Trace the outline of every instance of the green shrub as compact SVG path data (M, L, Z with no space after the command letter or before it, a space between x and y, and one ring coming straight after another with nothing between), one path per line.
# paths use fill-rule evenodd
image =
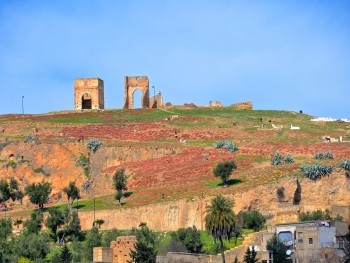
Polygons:
M315 155L315 159L319 160L324 159L333 159L333 155L331 151L327 151L323 153L321 152L317 152Z
M350 171L350 159L346 160L342 160L341 163L340 167L346 170L346 171Z
M306 221L325 220L343 220L343 218L339 215L337 215L334 219L331 215L330 211L327 208L325 211L319 210L314 211L310 212L309 211L305 212L301 212L298 217L299 219L299 221Z
M273 155L272 153L271 160L271 164L274 165L282 165L283 163L283 159L282 155L277 152L276 151Z
M327 175L331 174L333 170L333 168L332 166L324 165L319 163L311 165L305 164L304 164L300 166L300 170L303 172L306 177L312 180L315 180Z
M258 210L253 210L251 211L243 212L242 215L243 224L244 228L253 229L254 231L258 231L262 229L263 229L266 219Z
M80 154L79 159L76 160L77 165L81 166L84 170L84 175L89 178L90 169L89 162L89 158L82 154Z
M333 159L333 155L331 151L326 151L324 154L324 159Z
M24 141L26 143L30 142L34 142L38 141L39 137L38 139L37 135L33 134L29 134L25 136Z
M215 143L215 147L218 148L222 148L227 149L232 153L239 150L238 146L237 145L232 143L232 142L228 140L225 140L221 141L216 141Z
M94 139L90 139L87 144L87 148L95 153L102 144L102 142L98 140Z
M8 161L6 166L9 167L15 168L17 165L17 164L14 160L10 160Z
M323 153L321 152L317 152L315 155L315 159L319 160L323 159Z
M283 163L287 164L294 163L294 160L292 156L288 155L287 155L283 157Z

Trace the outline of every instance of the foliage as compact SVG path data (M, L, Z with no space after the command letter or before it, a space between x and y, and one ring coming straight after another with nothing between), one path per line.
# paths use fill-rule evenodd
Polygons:
M94 224L98 226L99 229L101 225L104 224L105 221L102 219L98 219L94 221Z
M77 238L81 235L81 230L80 219L79 219L77 211L73 210L66 209L64 212L64 223L63 232L62 234L66 237L71 237L72 239Z
M106 247L110 247L110 245L111 241L116 240L116 239L119 235L120 237L122 233L121 231L114 228L113 229L106 231L103 232L101 238L101 246Z
M286 164L294 163L294 160L292 156L291 155L287 155L283 157L283 163Z
M350 178L350 159L346 160L342 160L340 166L342 168L346 171L346 175Z
M78 239L74 239L71 244L71 248L72 260L74 262L83 262L84 258L85 254L86 256L84 245L85 244L81 242L80 243Z
M341 169L342 168L348 171L350 171L350 159L346 160L342 160L340 167L341 165Z
M293 200L293 205L299 205L301 200L301 191L302 191L300 183L298 179L297 178L296 184L297 182L297 187L294 193Z
M115 198L119 201L119 205L121 205L121 200L124 196L123 191L126 190L127 190L127 177L125 174L125 169L118 169L113 177L113 185L117 192Z
M9 160L7 163L6 167L10 167L14 168L18 165L17 164L14 160Z
M284 201L285 195L284 193L285 189L284 187L279 187L276 192L279 203L280 202Z
M271 164L274 165L282 165L283 163L283 157L280 153L276 152L272 154L271 159Z
M185 245L181 242L174 239L170 239L169 243L159 251L158 255L165 255L169 252L188 252L188 251Z
M234 161L232 160L230 161L226 161L218 163L216 167L214 168L213 173L215 177L220 177L223 183L226 184L227 181L231 174L237 167Z
M274 235L271 239L267 241L267 247L266 245L267 250L268 250L273 252L273 262L276 263L287 263L287 257L286 253L287 249L284 245L284 244L279 241L276 234L274 234Z
M43 214L41 210L36 210L32 212L30 217L31 218L26 221L25 220L24 227L25 227L27 232L31 234L38 234L42 228L43 218Z
M342 217L338 215L337 216L336 218L332 218L331 213L327 208L325 211L319 210L314 211L310 212L309 211L305 212L302 212L298 215L299 221L307 221L324 220L342 220Z
M80 198L79 191L78 187L76 186L75 182L70 181L68 186L63 188L63 192L67 195L69 207L71 207L71 206L75 199L79 199Z
M315 155L315 159L319 160L323 159L323 153L321 152L317 152Z
M266 221L266 218L257 210L253 210L251 211L247 211L242 213L243 224L245 228L252 229L255 231L259 231L263 228Z
M16 237L11 245L12 253L15 257L21 258L20 257L28 259L34 262L45 262L44 260L50 249L49 244L49 238L46 234L42 233L35 234L33 233L22 233L17 237Z
M18 200L22 201L24 194L21 190L20 190L18 181L13 177L10 178L9 189L10 193L10 197L12 201Z
M44 208L44 204L49 201L49 195L51 192L52 191L51 184L47 182L42 182L44 183L33 183L25 188L25 190L29 197L31 203L39 205L39 208L43 209Z
M327 159L333 159L333 155L331 151L326 151L324 154L324 158Z
M194 225L193 227L181 228L174 232L171 235L173 239L182 243L186 248L188 252L193 253L201 253L203 245L200 238L200 233Z
M89 158L82 154L81 153L78 160L76 160L77 165L78 165L82 167L84 171L84 175L88 178L89 178L90 171Z
M135 250L132 250L130 253L132 260L131 262L140 263L155 263L156 261L157 250L156 247L157 247L156 236L154 232L149 229L145 223L141 223L139 226L139 229L133 229L132 231L136 234L137 240L137 242L135 246Z
M87 148L94 153L97 151L102 144L102 142L98 140L94 139L90 139L87 144Z
M0 181L0 203L5 202L10 199L10 193L9 186L8 182L2 179Z
M60 262L63 263L70 263L72 260L72 254L68 248L66 244L63 247L60 257Z
M24 141L26 143L31 142L35 142L39 140L38 136L34 134L29 134L25 136Z
M327 175L331 174L333 170L333 168L332 166L324 165L319 163L311 165L305 164L304 164L300 166L300 170L303 172L306 177L312 180L315 180Z
M0 219L0 240L4 240L11 235L12 231L12 223L10 219Z
M19 186L17 181L15 178L11 177L10 179L10 183L3 179L0 180L0 203L5 202L10 199L13 201L18 200L22 200L23 196L23 192L19 189Z
M20 226L23 222L22 218L19 218L15 219L15 220L13 224L15 226L18 228L19 228L19 224Z
M254 263L258 262L258 259L256 258L257 254L256 250L255 252L255 248L253 245L251 250L249 246L248 246L244 257L244 261L242 262L247 263Z
M93 257L93 248L96 247L101 246L101 235L97 227L93 227L87 232L85 246L86 246L87 260L92 261Z
M331 151L325 151L327 152L322 153L324 152L317 152L315 155L315 159L319 160L324 159L332 159L334 158L333 155Z
M276 152L271 155L271 164L275 166L279 165L286 164L294 163L294 160L292 156L290 155L286 155L284 156L277 152Z
M211 205L206 208L206 213L205 220L206 230L211 234L214 239L214 243L218 239L220 243L221 254L223 262L225 262L223 238L230 240L234 232L235 226L235 215L232 209L234 204L233 201L229 200L222 196L217 196L211 200Z
M51 207L48 211L48 217L47 217L45 222L45 226L52 231L54 235L56 235L58 227L59 227L64 224L64 213L56 207Z
M216 141L215 143L215 147L218 148L222 148L227 149L232 153L239 150L238 146L237 145L232 143L232 142L228 140L225 140L221 141Z

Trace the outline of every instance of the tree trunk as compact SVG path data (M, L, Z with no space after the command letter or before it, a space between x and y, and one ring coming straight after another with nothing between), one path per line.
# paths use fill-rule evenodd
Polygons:
M220 248L222 260L222 263L225 263L225 257L224 250L224 246L223 242L222 237L219 237L220 244Z

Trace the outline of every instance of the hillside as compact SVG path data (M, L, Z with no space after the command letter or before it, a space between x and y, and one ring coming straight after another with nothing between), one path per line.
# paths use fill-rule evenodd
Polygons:
M149 215L147 219L159 217L148 224L156 228L171 229L194 223L200 227L204 204L211 196L221 193L232 197L235 201L235 211L258 208L273 220L281 221L296 218L297 211L320 208L328 208L342 213L348 221L349 181L341 169L335 168L332 176L314 182L303 177L298 167L304 163L315 163L314 154L318 152L332 151L334 160L323 161L337 167L342 159L350 158L350 142L324 142L322 136L328 135L335 138L340 136L349 141L350 124L342 122L310 122L311 116L285 111L240 110L232 108L174 108L166 109L132 110L108 110L100 112L61 112L38 115L0 115L0 178L8 178L12 176L18 179L23 187L33 182L47 181L51 183L53 188L50 205L64 204L66 199L62 192L62 188L68 185L69 181L76 181L79 186L88 181L89 187L85 190L81 187L83 200L79 200L80 216L86 225L90 224L94 197L97 216L105 218L112 214L118 217L119 213L132 215L136 210ZM130 196L124 200L124 205L120 208L114 198L114 191L112 187L112 176L119 168L125 168L128 176L128 189ZM231 177L229 187L222 187L218 179L213 177L212 170L219 161L234 159L238 167ZM270 155L275 152L292 155L296 163L290 165L272 166L270 162ZM33 207L25 198L23 204L14 203L10 212L13 216L25 215ZM233 154L224 149L216 149L214 143L219 140L229 140L238 145L239 150ZM296 177L300 180L302 187L302 201L298 207L291 205L296 185ZM102 142L102 146L94 153L87 148L88 139L96 139ZM115 223L116 218L111 218L103 227L129 227L130 221ZM285 190L285 198L282 202L277 200L276 189L283 186ZM81 160L88 159L89 170L85 173ZM29 134L37 136L38 140L25 141ZM171 215L166 216L175 203L176 208ZM283 129L273 129L271 125L282 125ZM291 125L300 127L300 130L290 130ZM141 216L134 215L135 222L141 220ZM166 222L166 218L173 221L178 223L171 224ZM186 205L186 216L181 208ZM162 211L156 216L155 210ZM172 217L182 218L174 221Z

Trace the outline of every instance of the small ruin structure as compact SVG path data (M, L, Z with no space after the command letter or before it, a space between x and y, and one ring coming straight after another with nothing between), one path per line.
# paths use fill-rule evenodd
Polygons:
M232 104L231 107L237 108L243 110L252 110L253 108L253 103L251 101L248 101L244 102L240 102Z
M222 103L219 101L214 102L210 101L209 102L209 107L212 108L219 108L223 107Z
M136 236L121 236L116 238L116 240L111 242L109 248L107 247L94 247L93 250L93 262L118 263L126 263L130 261L131 259L130 254L131 250L134 250L137 241Z
M93 109L104 109L104 83L102 79L96 78L79 78L74 80L74 84L75 108L76 110Z
M124 109L133 109L134 107L134 92L139 89L142 93L141 104L142 108L150 108L149 86L149 80L147 76L125 76L124 79L125 90L124 103Z

